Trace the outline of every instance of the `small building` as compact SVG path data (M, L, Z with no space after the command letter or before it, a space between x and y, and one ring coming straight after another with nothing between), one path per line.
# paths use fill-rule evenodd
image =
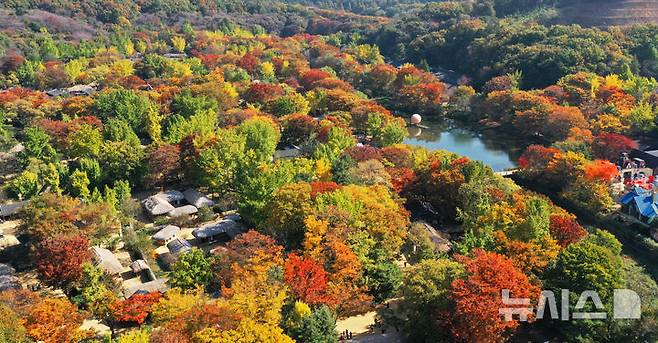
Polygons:
M101 269L107 273L111 275L116 275L121 273L124 269L120 262L117 258L110 250L96 246L91 247L93 258L97 267Z
M147 264L145 260L141 259L137 260L135 260L131 265L130 267L134 274L138 274L142 272L143 271L149 271L150 269L149 265Z
M185 198L184 194L182 192L175 190L167 190L167 191L154 195L163 198L169 203L175 206L179 206L181 203Z
M285 159L289 159L294 158L299 156L303 153L302 152L301 148L298 147L293 145L294 146L290 146L283 148L285 149L277 150L275 151L273 157L274 160Z
M45 91L46 95L52 97L56 97L68 95L73 96L90 96L97 91L97 83L91 83L86 85L75 85L68 88L63 88L53 89Z
M197 213L198 212L198 208L192 205L183 205L185 206L178 207L169 212L168 215L170 217L178 217L186 215L192 215Z
M17 277L14 275L15 271L11 266L6 264L0 263L0 292L15 289L20 289L21 287L20 283Z
M445 253L449 252L452 248L452 244L448 238L443 237L447 235L449 238L449 235L440 232L433 227L427 223L423 223L424 226L428 233L430 238L435 246L435 251L441 253Z
M46 89L45 94L51 97L58 97L67 94L66 91L66 89L61 89L61 88L59 89L53 89L47 90Z
M167 244L167 248L169 249L170 253L176 256L189 252L192 248L192 245L187 241L178 237L176 237Z
M176 238L177 233L181 230L178 226L171 225L167 225L156 233L152 237L153 240L160 245L164 245L168 243L173 239Z
M658 220L655 224L654 220L658 214L658 193L654 185L654 190L649 190L639 187L634 187L632 191L624 195L620 198L621 210L624 213L637 218L639 220L645 223L654 225L658 224Z
M191 188L184 191L183 193L186 201L197 208L206 207L214 206L214 202L208 198L200 192Z
M68 88L66 91L69 95L74 96L89 96L96 92L96 85L97 84L93 83L92 84L84 85L76 85Z
M183 53L166 53L162 55L163 57L176 60L182 60L187 58L187 54Z
M5 220L9 220L17 217L20 211L28 202L27 201L23 201L21 202L12 203L4 204L0 204L0 221Z
M166 279L158 279L133 286L124 289L124 298L128 299L136 294L146 294L156 292L162 293L166 292L169 288L166 282Z
M193 230L192 234L199 242L215 242L213 241L227 242L233 239L240 234L246 232L246 229L243 225L236 221L228 219L221 220L223 221L202 227Z
M649 168L653 170L652 175L658 174L658 146L652 146L642 150L638 149L634 149L627 155L631 162L636 163L638 168Z
M146 211L152 216L157 216L164 215L172 211L175 207L168 202L164 196L158 195L153 196L149 197L142 202L142 204Z

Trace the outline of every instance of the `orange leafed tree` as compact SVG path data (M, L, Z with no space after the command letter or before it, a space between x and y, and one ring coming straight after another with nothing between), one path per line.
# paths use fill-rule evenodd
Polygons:
M179 343L190 342L189 337L192 337L194 333L207 328L213 328L221 330L230 330L236 328L241 317L225 305L215 304L204 304L203 306L195 307L180 314L172 321L167 324L164 331L177 337Z
M315 181L308 184L311 186L311 197L314 198L318 196L319 194L330 193L340 188L340 187L341 186L334 182Z
M537 299L539 288L531 284L527 276L517 269L509 259L496 253L486 252L478 249L474 251L472 258L460 258L464 264L467 275L464 279L455 280L451 286L451 296L455 303L454 314L451 327L453 335L457 340L465 342L501 342L505 340L507 334L517 328L519 324L518 320L505 321L499 313L499 308L511 307L502 303L502 290L506 289L510 290L510 297Z
M585 177L589 180L594 181L609 182L613 178L618 175L618 170L616 166L612 163L608 161L602 160L595 160L585 166Z
M327 274L323 266L317 261L308 257L301 257L294 253L289 255L284 268L284 277L286 282L291 288L293 293L305 303L310 304L330 303L334 301L327 295Z
M441 83L429 83L425 84L408 85L403 87L400 91L399 96L400 105L405 109L411 111L416 111L424 113L433 113L434 111L438 111L441 104L441 98L445 90L445 86Z
M243 267L251 263L255 260L259 261L264 265L283 265L283 260L282 253L284 248L277 244L275 240L271 237L260 233L254 230L251 230L238 236L227 245L227 249L218 254L214 266L214 270L218 278L223 286L230 287L233 277L238 273L235 267Z
M112 312L114 318L117 322L142 324L150 313L152 306L160 300L162 294L156 292L145 294L136 294L126 300L118 301L110 305L110 309Z
M77 308L67 298L49 298L35 305L28 313L25 319L25 325L28 335L36 340L51 343L71 342L78 338L84 338L84 332L78 331L79 326L83 323L84 316L77 312Z

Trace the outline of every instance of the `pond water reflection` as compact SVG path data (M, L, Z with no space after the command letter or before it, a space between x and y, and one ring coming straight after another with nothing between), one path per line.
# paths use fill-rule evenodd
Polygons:
M474 160L478 160L492 167L493 171L500 171L516 167L516 162L524 147L507 139L502 139L496 136L494 130L489 130L482 133L447 122L443 121L425 122L421 123L429 128L421 128L413 126L408 127L409 137L403 142L410 145L422 146L430 150L447 150L470 158Z

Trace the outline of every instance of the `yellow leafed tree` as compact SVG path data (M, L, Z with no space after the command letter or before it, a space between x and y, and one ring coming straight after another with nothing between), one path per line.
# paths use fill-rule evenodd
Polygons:
M176 318L179 315L193 308L202 306L207 300L203 293L203 289L199 288L191 292L186 293L178 288L173 288L166 292L159 302L153 306L151 314L153 319L156 324L161 325Z
M178 36L176 36L171 38L172 45L175 50L179 53L183 53L186 47L186 43L185 38Z
M201 331L194 335L193 342L204 343L289 343L295 343L293 339L283 333L282 329L275 325L262 324L250 319L244 319L236 329L224 331L220 333L212 329L208 329Z

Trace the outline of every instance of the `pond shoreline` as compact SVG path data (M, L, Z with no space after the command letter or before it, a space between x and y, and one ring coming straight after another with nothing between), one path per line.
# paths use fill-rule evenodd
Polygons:
M518 158L525 148L529 145L527 141L523 141L516 139L499 128L484 127L446 118L431 118L420 123L427 128L423 128L413 125L408 126L409 135L404 141L405 145L422 146L430 150L447 150L482 162L492 167L496 172L517 167ZM400 116L407 120L408 116Z

